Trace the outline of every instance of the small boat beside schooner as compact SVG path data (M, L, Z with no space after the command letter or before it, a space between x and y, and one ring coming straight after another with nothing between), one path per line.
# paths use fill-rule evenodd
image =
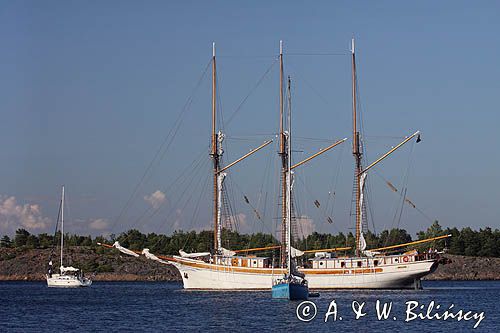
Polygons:
M216 111L216 56L214 43L212 55L212 104L211 149L210 156L213 162L213 217L214 231L213 252L187 253L180 251L180 255L166 256L150 254L148 248L141 251L132 251L123 247L117 241L114 245L100 244L107 247L114 247L125 253L135 255L145 254L147 258L166 264L171 264L179 270L185 289L220 290L255 290L272 289L273 297L305 297L307 287L311 289L391 289L420 288L420 279L434 271L440 263L440 254L409 251L396 254L385 254L384 251L405 248L409 246L446 238L452 235L446 235L413 242L368 250L364 235L363 225L365 206L365 183L369 171L410 140L420 141L420 132L416 131L373 162L365 167L362 159L361 138L359 126L357 104L357 82L354 38L351 43L352 89L352 153L354 158L355 176L355 247L353 256L337 256L338 252L352 249L348 247L301 251L293 247L290 227L292 219L292 194L293 170L347 140L343 139L296 164L292 164L290 142L290 112L288 118L288 131L284 131L284 94L283 47L281 41L279 54L280 76L280 101L279 154L281 162L280 180L281 245L272 247L231 251L222 247L222 195L227 169L271 143L268 141L236 161L225 166L221 165L223 133L217 130ZM248 255L248 252L273 249L280 248L280 261L277 265L271 258ZM314 253L314 257L306 261L302 267L295 267L293 260L309 253Z
M309 293L308 283L304 274L300 272L296 269L296 265L293 261L291 244L292 236L292 230L291 226L292 222L292 206L291 202L293 177L291 160L291 133L291 81L288 77L288 132L286 133L287 141L286 149L288 158L286 168L286 226L286 235L285 239L286 245L286 271L283 276L273 280L272 291L272 298L278 299L299 300L307 300Z
M59 274L53 273L53 265L51 257L49 260L49 268L46 277L48 287L72 288L77 287L87 287L92 284L92 280L84 276L82 271L78 268L63 265L64 251L64 206L65 194L64 187L63 185L59 213L61 218L60 243L60 261Z

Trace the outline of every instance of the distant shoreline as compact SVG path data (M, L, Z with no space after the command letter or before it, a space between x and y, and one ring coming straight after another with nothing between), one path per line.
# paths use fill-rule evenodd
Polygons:
M94 281L123 282L131 282L135 281L146 282L181 282L180 274L173 266L161 264L147 259L141 256L136 258L124 255L116 251L101 251L97 248L87 247L70 247L67 251L68 264L74 265L82 269L87 276L91 276L95 271ZM477 281L500 280L500 258L480 257L470 257L446 254L445 256L452 261L448 264L439 266L435 272L423 278L423 280L434 281ZM44 281L46 272L50 249L27 249L23 250L2 248L0 252L0 281Z

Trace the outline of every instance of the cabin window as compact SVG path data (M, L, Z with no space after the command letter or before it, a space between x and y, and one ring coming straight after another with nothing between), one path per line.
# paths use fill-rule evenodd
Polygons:
M320 262L321 267L324 263L322 262Z
M374 266L378 266L379 262L378 260L374 260Z
M253 263L253 265L257 265L257 261L254 260Z
M345 266L345 262L341 262L340 265L341 263L341 268L344 268Z
M358 261L357 264L358 267L362 267L362 261Z

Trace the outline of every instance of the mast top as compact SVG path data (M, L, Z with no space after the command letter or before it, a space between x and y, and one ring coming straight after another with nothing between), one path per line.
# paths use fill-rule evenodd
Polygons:
M280 40L280 55L283 55L283 42L284 41Z
M354 54L355 52L355 41L353 37L351 40L351 53Z
M216 53L215 49L216 50L215 46L215 42L213 42L212 48L213 52L213 57L215 58Z

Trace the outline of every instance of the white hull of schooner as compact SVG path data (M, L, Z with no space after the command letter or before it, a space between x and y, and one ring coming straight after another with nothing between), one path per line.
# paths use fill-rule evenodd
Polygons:
M438 264L437 259L414 260L411 256L407 263L402 260L398 262L358 268L303 268L299 269L308 281L310 289L410 289L415 288L422 277L434 271ZM178 269L181 275L185 289L212 290L248 290L271 289L273 278L283 274L283 270L274 268L255 268L212 264L201 261L174 256L170 262ZM356 262L357 258L348 258L343 261ZM373 259L360 258L360 260L373 263ZM384 257L393 262L394 256ZM341 259L336 259L340 263Z

